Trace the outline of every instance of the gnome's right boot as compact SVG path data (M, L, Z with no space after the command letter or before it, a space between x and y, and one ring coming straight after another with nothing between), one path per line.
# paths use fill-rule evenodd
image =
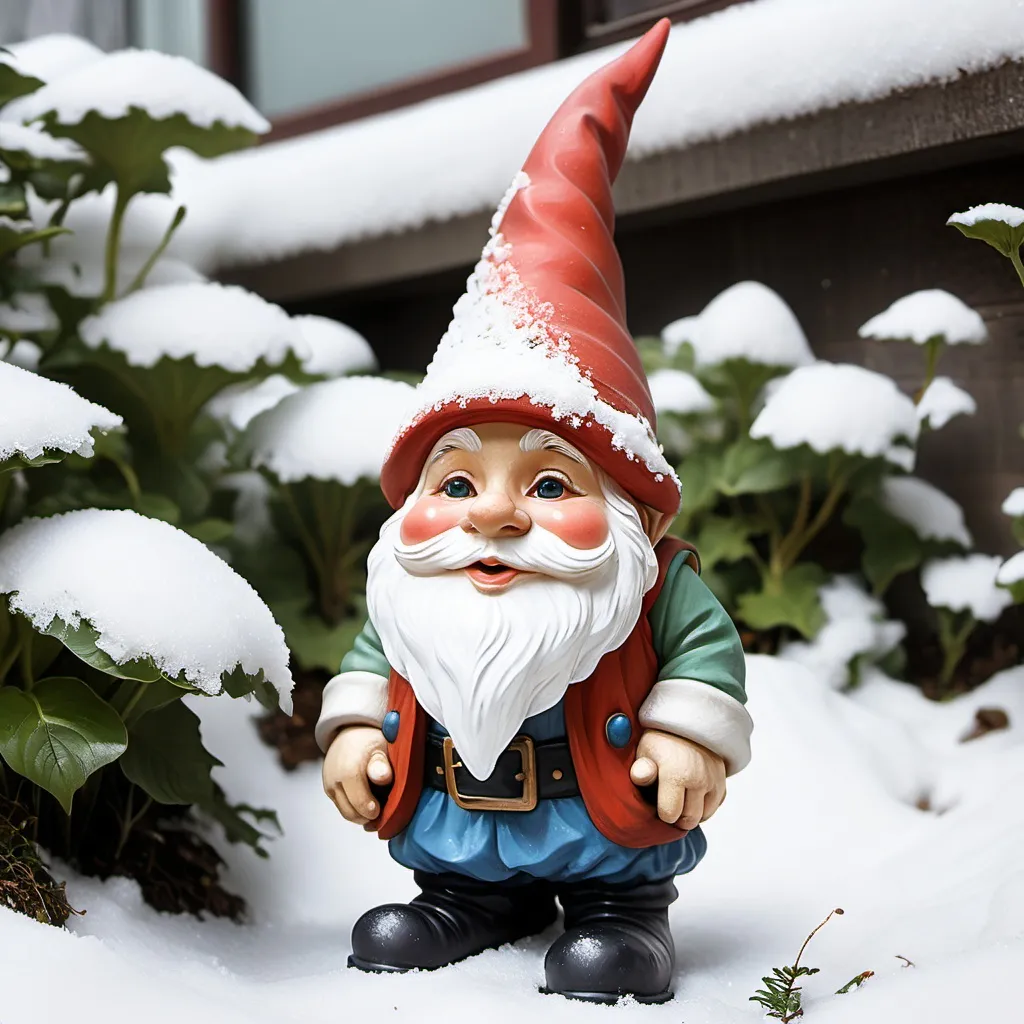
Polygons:
M521 885L481 882L459 874L415 872L414 877L422 892L408 904L386 904L366 912L354 925L349 965L365 971L402 972L410 969L436 969L482 951L544 931L555 919L557 912L553 891L543 881Z

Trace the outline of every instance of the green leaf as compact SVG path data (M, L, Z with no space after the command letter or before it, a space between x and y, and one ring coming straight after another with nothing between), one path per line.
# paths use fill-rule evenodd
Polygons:
M741 594L737 604L737 614L750 627L757 630L766 630L782 626L791 627L808 639L813 638L824 623L825 619L818 592L829 576L821 567L813 563L802 563L793 567L778 580L767 579L760 592Z
M283 834L275 812L265 809L257 809L245 804L231 805L220 786L214 784L212 800L201 805L202 809L221 825L229 841L233 843L242 843L251 847L259 856L266 858L268 854L261 844L265 840ZM258 826L267 822L272 828L271 832L262 831Z
M901 574L916 569L926 557L927 549L912 527L891 515L874 496L865 493L850 502L843 514L843 522L857 529L863 540L862 569L877 595L883 594L895 578Z
M718 498L717 481L722 472L723 456L721 450L710 446L696 451L683 460L678 470L681 486L682 513L684 517L691 517L696 513L714 506Z
M242 127L229 127L218 120L208 127L193 124L181 112L159 120L138 107L129 107L129 112L123 117L108 118L92 110L77 124L60 124L56 111L48 113L42 118L44 126L53 136L71 138L85 148L93 159L97 186L103 179L116 181L124 198L140 192L170 193L169 173L163 155L169 148L180 147L189 149L203 157L214 157L254 144L257 135Z
M359 614L336 626L329 626L317 614L305 610L309 600L308 596L298 601L274 603L271 607L275 617L285 633L286 642L299 668L303 670L323 669L333 674L337 672L342 658L352 647L365 619L365 615Z
M220 518L208 518L182 528L196 539L207 545L219 544L231 537L233 532L233 523Z
M971 225L963 224L951 219L946 223L956 228L966 237L981 240L994 247L1006 257L1011 258L1017 253L1024 239L1024 224L1015 227L1003 221L994 219L982 219Z
M175 805L208 804L215 798L211 770L222 763L205 749L201 739L199 718L179 700L144 715L129 729L128 746L119 763L126 777L141 788L158 803Z
M50 450L35 458L28 458L18 455L14 455L4 460L0 460L0 473L18 469L35 468L59 462L68 457L66 453L55 450Z
M26 75L19 72L9 63L0 60L0 107L13 99L31 93L43 86L43 81L33 76Z
M724 494L733 496L779 490L796 483L806 473L818 467L820 458L815 459L805 447L782 450L777 450L766 440L755 440L745 436L738 439L726 451L717 482L717 486Z
M29 692L10 687L0 688L0 754L11 768L56 797L69 815L74 794L92 773L117 759L127 747L127 732L117 713L81 680L68 677L44 679Z
M7 224L0 224L0 259L1 259L28 245L46 240L55 236L70 233L66 228L55 226L35 230L31 224L26 223L23 230L18 226Z
M137 505L137 510L140 514L176 525L180 522L181 516L180 509L171 499L161 494L150 492L145 492L140 495Z
M105 652L98 647L99 632L86 620L82 619L76 629L56 616L46 628L39 631L60 640L71 652L84 662L108 675L124 679L130 679L145 682L152 682L162 678L162 674L151 659L133 660L118 664Z
M20 182L12 181L0 183L0 215L7 216L15 219L19 219L25 216L28 208L24 186Z
M1009 584L998 584L1009 592L1015 604L1024 604L1024 580L1020 580Z
M705 521L694 541L700 555L703 566L710 568L721 562L735 562L745 558L752 554L754 550L749 538L758 531L758 525L755 521L739 516L712 516Z

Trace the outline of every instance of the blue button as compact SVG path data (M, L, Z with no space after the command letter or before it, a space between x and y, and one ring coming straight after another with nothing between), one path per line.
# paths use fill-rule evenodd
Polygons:
M619 749L626 747L630 740L632 733L632 723L626 714L618 713L609 717L606 723L606 737L611 746Z
M392 710L387 713L384 718L382 724L382 731L385 738L389 743L394 743L397 739L400 723L400 716L399 712Z

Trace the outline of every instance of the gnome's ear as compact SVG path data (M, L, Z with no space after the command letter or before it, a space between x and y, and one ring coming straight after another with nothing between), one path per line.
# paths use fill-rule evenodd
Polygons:
M650 540L652 545L656 545L664 537L676 516L659 511L645 504L634 502L646 534Z

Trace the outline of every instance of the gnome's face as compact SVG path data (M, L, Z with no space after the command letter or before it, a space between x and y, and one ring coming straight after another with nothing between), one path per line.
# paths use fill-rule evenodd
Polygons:
M637 622L644 593L654 584L658 568L651 543L632 501L568 441L552 432L502 422L452 430L438 441L425 463L418 488L385 526L369 558L368 605L389 663L409 681L422 707L451 733L460 757L473 775L484 779L526 718L556 705L568 686L590 676L602 656L622 644Z

